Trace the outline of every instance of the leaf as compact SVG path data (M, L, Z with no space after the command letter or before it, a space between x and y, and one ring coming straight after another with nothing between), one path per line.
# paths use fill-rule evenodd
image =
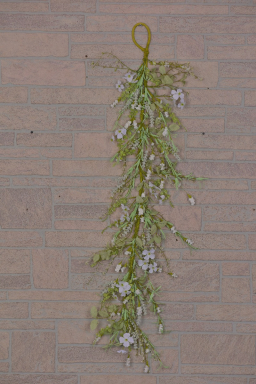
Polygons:
M174 123L170 125L169 128L171 131L176 131L180 129L179 125L178 125Z
M98 323L98 320L94 319L95 320L92 320L90 324L90 328L92 331L96 329L98 325L99 321Z
M143 198L141 196L137 196L136 198L136 202L139 203L143 203Z
M164 66L160 66L159 68L159 72L163 75L166 74L166 68Z
M143 245L142 240L138 237L137 236L136 241L137 245L140 247L144 246Z
M156 108L154 103L150 105L151 110L154 111Z
M160 244L161 242L161 237L155 235L154 237L153 237L155 242L157 243L155 244Z
M93 260L95 263L99 261L101 257L99 256L101 255L98 254L94 255Z
M108 317L108 315L107 311L103 310L100 310L99 313L100 316L104 318Z
M173 81L171 77L167 75L165 75L164 78L164 82L169 85L172 85L173 83Z
M97 317L97 313L98 313L97 309L94 305L93 308L92 306L90 312L92 317L96 318Z
M161 228L165 227L166 225L166 221L164 221L159 223L158 222L158 226Z
M157 228L156 225L152 225L151 230L151 234L153 235L157 232Z

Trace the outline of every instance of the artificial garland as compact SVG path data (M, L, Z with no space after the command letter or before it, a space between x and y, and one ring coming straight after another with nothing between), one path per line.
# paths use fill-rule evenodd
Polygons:
M121 217L105 228L118 227L111 241L103 250L93 255L92 267L96 266L99 262L107 260L113 262L118 256L123 258L114 268L117 273L125 273L123 277L110 282L102 293L100 308L92 307L91 314L94 319L90 325L92 331L96 329L101 318L107 319L107 325L98 331L94 343L98 342L104 334L111 337L105 348L116 346L125 347L116 352L127 354L126 366L130 366L132 348L142 357L145 364L144 372L149 373L149 354L162 365L160 356L141 326L142 316L147 314L148 309L155 312L159 334L165 333L160 304L154 299L160 288L155 288L149 278L154 273L161 273L163 268L156 263L156 256L162 255L166 259L168 276L177 277L175 273L169 271L168 262L161 245L165 237L164 228L170 230L174 236L179 237L189 248L194 249L192 240L182 235L171 222L165 220L163 216L153 208L154 204L162 204L169 201L172 207L169 191L164 186L169 182L179 190L183 180L203 180L192 175L184 175L175 168L180 159L178 150L173 141L174 133L183 126L168 103L169 99L174 106L182 109L185 104L185 92L179 86L184 85L188 74L197 78L190 67L189 63L181 64L174 62L152 62L148 58L151 35L149 27L143 23L137 23L132 30L132 37L134 44L144 52L143 62L137 70L131 69L111 53L107 55L117 60L115 68L128 70L124 77L125 82L117 81L116 88L122 94L112 103L111 108L121 104L121 108L114 126L112 140L117 141L118 151L111 160L117 163L122 162L124 167L122 175L117 186L112 193L112 201L105 218L110 217L120 206L122 211ZM146 48L141 47L135 40L135 28L141 24L147 29L148 37ZM190 204L194 206L195 200L191 195L187 194ZM128 155L135 157L133 165L127 160ZM121 124L121 116L128 119L125 125ZM160 95L158 89L162 87L166 90ZM92 63L93 67L102 64L98 63ZM101 65L112 69L113 66Z

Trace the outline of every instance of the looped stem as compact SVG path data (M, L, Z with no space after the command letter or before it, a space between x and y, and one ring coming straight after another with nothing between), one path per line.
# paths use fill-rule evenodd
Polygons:
M149 47L151 39L151 33L150 29L147 24L143 23L138 23L134 25L132 29L132 39L135 45L144 52L144 56L143 59L146 63L148 58L149 52ZM148 38L147 43L145 48L144 48L137 43L135 39L135 30L137 27L138 26L144 26L147 30L148 34Z

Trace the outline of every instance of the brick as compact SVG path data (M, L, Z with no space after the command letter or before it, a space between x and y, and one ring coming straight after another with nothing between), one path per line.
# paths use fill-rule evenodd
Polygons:
M83 105L81 106L70 106L58 107L59 115L64 116L94 116L98 117L101 116L105 116L105 107L100 105Z
M188 141L187 146L190 147L211 148L232 149L256 149L256 140L254 144L254 137L248 135L244 136L238 135L227 135L223 136L210 134L204 135L203 136L198 134L194 135L190 134L188 137Z
M253 293L256 293L256 264L253 264L252 267L252 279L253 289Z
M23 1L25 2L2 2L0 5L0 12L31 12L29 13L36 12L46 12L48 11L48 7L47 3L32 2L28 1L29 2Z
M158 348L158 350L160 354L162 362L163 362L164 366L160 367L159 368L159 363L152 361L152 365L151 372L159 374L163 373L167 374L168 373L174 374L179 372L179 354L178 350L162 348Z
M219 33L217 34L224 33L256 33L256 27L254 23L252 18L248 17L238 16L231 16L227 17L223 16L215 16L217 17L208 16L172 17L162 17L162 15L159 19L159 31L163 33L180 33L181 30L184 33Z
M12 368L13 372L53 372L55 363L55 337L54 333L50 332L22 331L14 331L12 335Z
M190 335L181 335L181 362L188 364L216 364L239 365L252 365L255 358L255 351L254 340L252 336L248 335L203 335L194 334ZM228 349L224 346L229 345Z
M41 14L35 15L25 14L27 15L20 14L16 14L6 13L4 14L0 14L0 30L11 30L18 31L16 30L39 31L48 31L46 32L55 31L84 31L84 16L76 15L54 15L46 14L48 15Z
M0 90L0 103L26 103L28 98L28 92L26 88L24 87L1 87ZM1 18L1 14L0 16Z
M35 384L35 380L36 380L36 384L58 384L62 383L69 384L78 384L78 379L76 375L70 375L60 374L54 375L42 374L44 375L36 374L30 374L26 375L22 374L23 375L17 374L8 374L4 375L1 375L1 379L2 383L0 384Z
M14 145L14 133L4 132L0 132L0 145L3 146L10 146Z
M242 305L236 304L238 305L230 304L215 304L198 304L196 311L196 320L225 321L254 321L256 313L255 305Z
M75 134L74 141L74 149L75 157L97 158L98 157L111 157L115 154L116 150L116 144L111 141L111 137L109 133L79 133Z
M55 327L54 321L38 320L40 321L28 320L1 320L0 323L0 327L1 329L12 330L18 329L22 330L33 329L52 329L52 331ZM17 293L17 290L12 293Z
M78 187L101 188L112 188L116 186L116 178L112 177L106 177L84 178L75 177L69 178L63 178L53 177L51 178L47 177L43 178L39 177L21 177L13 179L13 182L15 185L32 186L65 187ZM248 189L247 183L241 183L238 179L236 183L231 183L235 189ZM214 185L216 186L216 180ZM0 180L1 183L1 177Z
M234 129L242 127L249 128L249 129L254 127L255 125L256 112L254 109L250 108L238 108L232 109L234 108L228 108L227 111L227 128L230 129Z
M33 262L33 279L35 288L59 289L68 288L68 274L69 270L68 261L68 251L48 250L37 250L33 250L32 254Z
M251 15L256 14L255 8L252 6L231 6L230 9L231 14L246 15Z
M237 303L250 302L251 298L250 289L250 282L249 278L223 278L222 281L222 302L233 303Z
M55 229L66 230L103 230L106 226L106 225L98 221L91 221L85 220L87 221L79 220L57 220L59 221L55 221L54 226Z
M76 205L72 206L66 205L55 205L54 212L55 210L55 218L58 219L90 219L99 220L101 216L105 215L107 211L107 206L101 205L89 204L91 205Z
M174 223L176 227L181 229L182 227L182 230L200 230L201 228L201 208L197 207L193 207L193 208L188 210L187 207L177 206L173 208L172 209L164 205L162 206L157 206L157 210L163 215L165 219Z
M189 99L190 106L191 105L213 105L211 104L218 105L240 105L242 100L241 98L241 94L239 91L233 90L190 90L188 99Z
M109 104L114 101L118 93L114 90L104 89L93 89L79 88L75 89L71 88L66 89L64 88L32 88L31 91L31 103L34 104L83 104L86 102L89 104Z
M222 323L212 322L192 321L188 321L184 322L180 321L168 321L168 319L165 323L167 327L173 331L180 332L194 332L192 333L199 332L199 333L206 332L232 332L233 328L232 324L230 323Z
M224 62L219 64L220 76L223 77L233 77L238 78L242 77L247 77L251 78L256 76L256 63L252 62Z
M245 106L256 106L256 91L245 91Z
M187 108L183 108L185 109L179 111L179 117L208 117L206 118L212 117L216 118L217 116L221 117L225 116L225 108L217 107L195 107L187 106ZM198 64L207 64L208 70L207 69L208 75L207 77L214 73L214 84L216 84L212 86L216 86L218 82L218 66L213 62L206 62L208 63L200 62L195 62L196 66L192 67L194 68L198 68ZM198 80L193 80L193 78L189 78L187 83L189 83L191 79L196 82L195 85L200 86L200 84L204 83L204 81L202 82ZM198 72L198 70L196 69L197 70L197 74L201 76ZM214 64L214 66L211 65ZM203 79L206 80L208 79Z
M106 50L106 45L102 44L97 44L93 45L87 44L79 44L77 45L73 44L71 50L71 59L82 59L86 58L93 59L101 57L102 53ZM128 59L132 57L135 61L141 59L142 55L140 50L134 50L134 45L130 44L117 44L113 45L107 45L107 51L115 55L120 59ZM153 60L155 56L160 60L169 60L174 58L174 48L167 45L159 45L154 48L154 55L149 53L149 59Z
M193 252L187 251L185 250L183 254L183 259L192 260L209 260L213 261L217 260L226 261L253 261L254 259L254 253L249 251L234 251L236 250L230 251L201 251L197 250Z
M32 318L42 318L59 319L57 318L63 319L67 318L72 319L78 319L89 318L91 317L90 313L90 309L92 305L91 301L88 303L74 302L33 302L31 306L31 314Z
M13 57L18 56L20 57L25 56L32 57L34 56L39 57L50 56L59 57L63 57L68 56L68 35L64 34L36 33L14 33L4 32L0 34L0 53L1 57ZM41 3L37 3L38 5Z
M224 231L229 232L253 232L256 230L256 226L255 224L247 223L243 223L241 222L237 223L233 223L227 222L229 223L206 223L204 227L204 230L207 231L220 232Z
M76 0L75 4L74 1L70 0L51 0L51 5L50 5L52 13L53 12L78 12L95 13L96 11L96 0Z
M9 296L10 300L17 300L50 301L73 301L71 300L79 301L98 300L99 297L97 293L92 292L78 291L50 290L41 290L19 291L15 291L9 292Z
M3 360L8 359L9 355L9 333L7 332L2 332L1 330L0 335L0 359Z
M236 324L236 331L239 333L255 333L255 328L256 330L255 324L246 324L240 323L242 324Z
M237 46L239 47L231 46L209 46L208 49L208 59L212 60L213 59L221 59L250 60L254 60L256 57L256 46Z
M216 206L205 206L204 209L204 216L205 220L222 222L225 221L233 221L231 222L238 221L254 221L256 218L256 212L251 207L241 206L240 207L236 206L227 207L227 206L222 207ZM231 204L240 204L232 199L234 201L230 201ZM246 200L242 199L242 203L246 203ZM249 200L247 204L252 204ZM239 195L237 195L237 199L239 199ZM245 199L247 198L244 196Z
M89 232L71 231L67 232L65 231L58 231L56 232L46 232L46 246L53 247L75 247L79 246L94 247L98 246L99 247L104 247L111 237L109 233L106 233L100 236L97 232Z
M95 189L85 189L79 188L73 189L69 188L67 189L56 189L55 191L54 198L57 203L66 204L75 204L79 203L84 204L98 203L107 202L110 200L110 191L106 190L99 190L97 194L95 194Z
M0 106L0 129L12 129L17 130L21 129L38 130L50 130L55 129L57 124L56 117L56 112L54 108L47 108L24 106Z
M0 289L29 289L31 288L30 277L29 275L0 275Z
M121 380L123 384L129 384L131 381L131 379L134 384L156 384L156 377L150 376L145 376L147 377L140 375L135 376L133 375L114 375L94 376L87 375L85 376L81 376L81 384L116 384L120 383Z
M229 162L223 163L219 162L214 163L209 162L205 163L195 161L195 162L188 164L189 163L179 165L178 169L187 174L192 172L196 177L219 178L241 178L241 174L245 178L253 178L256 176L255 171L253 164L239 163L233 164L235 163L227 163Z
M9 372L9 363L7 362L1 362L0 365L0 372Z
M246 379L242 378L229 377L213 376L194 376L196 375L191 376L183 375L178 377L174 376L160 376L159 379L159 384L191 384L193 381L193 384L215 384L217 379L217 384L246 384ZM248 367L245 368L248 369Z
M72 158L72 148L68 149L44 148L22 148L12 147L10 148L0 148L0 157L5 158L39 158L43 157L52 159L53 158Z
M209 35L205 36L205 41L206 41L208 45L216 45L220 44L229 45L240 45L245 44L245 37L241 35L237 35L232 34L228 35Z
M218 118L220 119L191 119L187 118L185 119L181 119L188 132L224 132L224 123L225 125L224 119Z
M256 36L255 35L251 35L247 37L247 44L255 44L256 42Z
M255 251L256 247L256 241L255 236L251 235L249 235L248 239L248 243L249 249L254 249Z
M118 166L114 168L109 161L89 160L53 160L53 175L56 176L104 176L108 175L109 176L115 176L120 174L120 170Z
M149 26L152 32L157 32L157 18L155 17L148 16L144 18L140 15L127 16L127 15L118 16L114 15L115 16L96 15L98 16L87 16L86 25L86 30L94 32L94 31L101 32L122 32L120 31L130 32L134 24L138 22L146 22ZM254 32L251 29L250 33Z
M2 247L25 247L42 246L42 238L37 231L15 231L15 236L13 235L14 231L4 231L2 230L0 234L0 243Z
M206 374L213 375L218 374L229 375L239 375L238 378L238 383L241 384L246 384L245 380L247 379L245 378L244 378L240 375L251 374L255 374L255 369L254 367L242 366L239 365L235 366L229 365L231 366L219 365L193 365L189 366L184 366L181 371L185 374ZM232 377L234 380L234 376Z
M49 175L49 164L47 160L28 160L11 159L7 160L0 160L0 173L3 175Z
M25 146L46 147L71 147L72 145L72 134L70 133L36 133L32 132L34 133L18 133L16 137L17 145Z
M224 78L226 79L221 78L219 82L220 89L221 88L244 88L255 88L256 84L256 80L254 79L246 78L248 79L242 78Z
M85 85L85 63L81 62L68 61L46 60L37 60L33 59L27 60L10 60L4 59L2 62L2 84L11 84L24 85L24 84L39 85L74 86L81 86Z
M186 159L200 160L232 160L234 156L233 152L229 151L209 151L207 150L203 151L197 150L194 150L190 151L186 151Z
M239 161L255 161L256 159L256 153L248 152L240 152L235 154L235 159Z
M223 262L222 265L222 275L239 276L251 275L250 274L250 267L249 263L239 263Z
M24 189L8 188L0 191L0 199L1 203L0 206L1 224L2 228L24 228L28 229L37 228L51 228L51 217L52 213L51 206L51 193L50 189L41 188L33 189Z
M21 319L28 318L29 313L28 312L28 303L15 302L9 303L1 303L0 301L1 319L10 319L8 318Z
M97 32L93 33L94 32L90 33L72 33L71 38L71 43L127 43L131 43L131 34L129 33L118 34L106 33L102 34ZM160 44L164 44L168 45L170 44L174 44L175 40L174 36L173 36L155 34L151 36L151 44L156 45ZM136 39L140 45L145 46L147 42L147 34L142 31L140 34L136 29Z
M90 344L92 343L94 338L94 334L86 330L89 330L89 325L88 321L82 320L74 320L70 321L62 320L60 322L59 320L58 331L58 343L69 344Z
M178 59L203 59L204 57L204 40L203 36L197 35L178 35L177 38L177 46L176 50Z
M179 278L174 279L170 279L168 275L161 275L157 274L154 276L152 276L152 281L156 287L157 286L161 285L161 290L166 291L185 291L198 292L202 291L204 292L219 291L219 268L217 264L181 262L170 262L170 270L175 271Z
M59 121L59 126L60 130L69 131L95 131L93 130L101 131L105 130L105 120L103 119L87 118L89 117L84 117L80 118L60 118Z

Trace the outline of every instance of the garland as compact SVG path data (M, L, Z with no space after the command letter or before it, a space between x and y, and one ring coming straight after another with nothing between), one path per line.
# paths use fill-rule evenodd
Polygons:
M90 325L91 330L96 330L100 319L107 319L107 325L98 331L94 343L98 342L103 335L110 335L109 342L105 347L122 346L118 353L127 354L126 366L130 366L132 347L138 354L143 356L144 372L149 373L149 354L162 365L160 355L141 326L142 316L147 314L148 309L155 313L159 334L165 333L160 304L154 299L160 289L153 286L150 277L153 273L162 273L162 268L156 261L156 256L163 256L166 261L168 275L174 278L178 276L169 270L168 261L161 245L165 237L164 229L170 230L173 235L181 239L189 248L194 249L193 242L179 231L157 211L153 208L154 204L162 204L168 201L173 208L170 195L165 186L168 182L180 189L183 180L203 180L192 175L184 175L175 168L180 159L178 150L173 141L175 134L182 126L180 120L176 117L168 100L181 109L185 106L185 92L180 88L180 84L184 85L188 74L196 77L188 63L182 64L175 62L152 62L148 58L151 35L149 27L143 23L137 23L132 30L132 39L136 46L144 52L142 64L136 71L128 67L114 55L105 53L109 57L117 59L114 69L124 69L128 70L124 77L125 83L118 81L115 88L122 94L111 104L112 108L122 103L114 128L112 139L117 142L118 151L111 160L116 163L122 162L124 168L118 184L112 194L112 202L104 219L108 218L121 206L122 216L105 228L118 227L111 241L103 250L93 255L92 268L102 261L110 260L112 264L117 257L122 257L114 269L118 273L124 273L123 277L109 283L103 292L99 308L91 307L91 314L94 319ZM146 48L141 47L136 41L134 35L137 25L142 25L147 29L148 37ZM187 194L190 204L194 206L195 200L191 195ZM128 120L123 126L119 120L125 116ZM135 158L133 165L127 159L128 155ZM157 90L165 86L165 92L161 95ZM112 66L101 65L106 68L113 68ZM100 65L98 61L92 66Z

